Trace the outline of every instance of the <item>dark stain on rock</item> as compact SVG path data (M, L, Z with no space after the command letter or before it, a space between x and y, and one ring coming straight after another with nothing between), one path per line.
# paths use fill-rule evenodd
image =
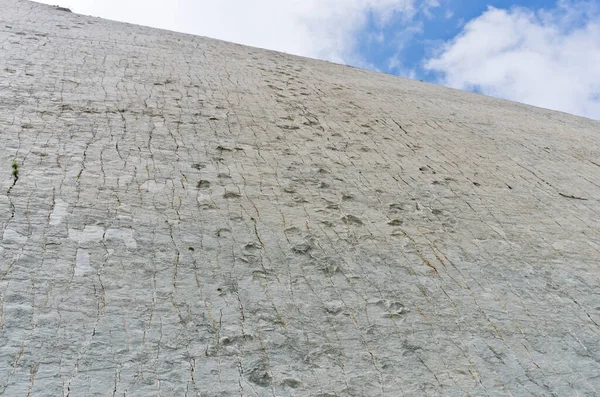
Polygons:
M209 188L210 186L210 182L206 180L200 180L197 184L197 188L202 189Z
M350 225L359 225L357 226L363 225L363 222L357 217L353 215L347 215L343 217L342 216L342 220L345 224Z

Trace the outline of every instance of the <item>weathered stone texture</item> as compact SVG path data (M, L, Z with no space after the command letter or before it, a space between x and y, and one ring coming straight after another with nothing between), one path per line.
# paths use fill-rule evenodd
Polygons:
M0 394L11 396L236 396L598 396L600 387L600 122L386 75L207 39L96 19L21 0L0 0Z

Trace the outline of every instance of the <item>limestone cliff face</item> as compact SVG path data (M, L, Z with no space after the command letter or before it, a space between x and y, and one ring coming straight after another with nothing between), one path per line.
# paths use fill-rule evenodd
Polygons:
M236 396L597 396L600 389L600 122L376 73L203 38L101 20L25 1L0 0L0 394L7 396Z

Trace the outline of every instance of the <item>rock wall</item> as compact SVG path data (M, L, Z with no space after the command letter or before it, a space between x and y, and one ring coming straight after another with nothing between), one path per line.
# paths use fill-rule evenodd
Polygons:
M597 396L600 389L600 122L362 70L208 39L97 19L22 0L0 0L0 394L11 396L426 396Z

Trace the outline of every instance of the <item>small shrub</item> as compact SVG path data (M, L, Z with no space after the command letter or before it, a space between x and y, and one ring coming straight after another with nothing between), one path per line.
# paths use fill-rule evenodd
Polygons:
M19 168L19 166L16 160L13 160L12 165L12 173L13 177L18 178Z

